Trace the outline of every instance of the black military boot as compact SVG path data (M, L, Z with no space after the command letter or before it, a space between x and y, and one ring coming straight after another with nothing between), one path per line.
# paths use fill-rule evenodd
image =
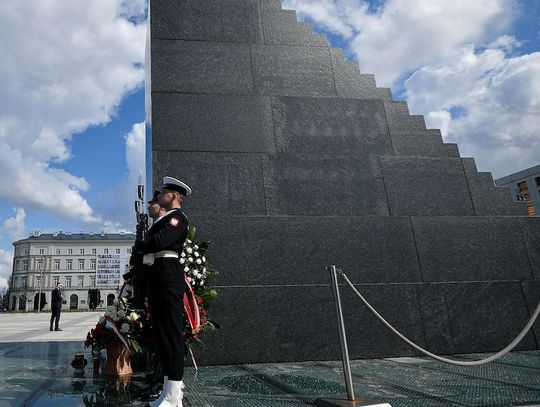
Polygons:
M138 398L142 401L153 401L157 399L159 397L163 390L163 383L158 382L151 385L142 392L140 398Z

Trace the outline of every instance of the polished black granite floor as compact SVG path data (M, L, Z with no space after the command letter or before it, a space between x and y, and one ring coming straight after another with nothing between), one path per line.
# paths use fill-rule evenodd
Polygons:
M512 406L540 406L540 351L512 353L495 363L473 368L451 366L423 358L407 358L360 360L351 362L356 396L388 402L394 407L469 406L503 407ZM0 343L0 406L37 406L41 407L88 406L144 406L137 398L145 385L143 374L135 374L129 378L119 380L99 374L95 375L91 368L86 368L84 375L76 375L70 364L76 352L84 351L81 341L71 342L12 342ZM340 361L245 365L200 367L198 371L191 367L187 369L185 378L186 388L185 406L250 406L293 406L310 405L318 397L345 397ZM475 358L486 355L463 355L462 358Z

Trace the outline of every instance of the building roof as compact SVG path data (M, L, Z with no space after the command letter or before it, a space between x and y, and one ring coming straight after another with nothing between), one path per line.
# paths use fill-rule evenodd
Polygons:
M60 231L56 233L43 233L35 232L31 233L29 237L25 239L23 239L13 242L13 244L28 243L40 241L112 241L135 240L135 233L73 233Z
M494 180L494 183L499 186L503 186L509 183L517 182L530 176L540 176L540 164L532 167L522 170Z

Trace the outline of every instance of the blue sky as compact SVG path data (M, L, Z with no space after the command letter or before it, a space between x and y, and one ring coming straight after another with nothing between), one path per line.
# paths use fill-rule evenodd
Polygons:
M134 226L132 211L137 181L144 168L144 52L146 29L146 0L3 0L0 4L0 45L3 57L0 70L0 173L3 177L0 186L0 287L4 286L11 271L12 241L25 237L32 231L132 231ZM392 88L394 99L407 100L411 113L424 115L429 128L440 128L446 142L457 142L462 156L474 156L480 171L491 171L496 178L540 163L540 14L538 0L372 0L284 0L284 8L295 9L300 20L311 22L315 31L326 35L332 46L343 48L348 59L358 59L362 72L375 73L378 85Z

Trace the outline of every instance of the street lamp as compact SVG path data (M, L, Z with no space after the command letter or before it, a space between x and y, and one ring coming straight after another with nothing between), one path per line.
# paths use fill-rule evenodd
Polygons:
M42 282L43 270L45 262L45 257L41 255L40 260L41 260L40 265L40 276L38 284L39 284L38 304L38 313L42 312L41 311L41 298Z

